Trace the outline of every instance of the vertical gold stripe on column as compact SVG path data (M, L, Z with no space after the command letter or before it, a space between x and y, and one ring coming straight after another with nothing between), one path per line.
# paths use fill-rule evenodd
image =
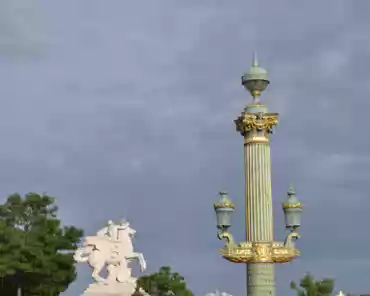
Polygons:
M261 163L261 153L260 149L261 145L257 144L255 148L256 148L256 162L257 166L255 172L257 181L256 182L257 193L256 200L258 204L256 211L257 211L257 217L259 226L258 229L258 235L257 240L262 240L261 229L263 229L263 223L261 213L261 187L262 183L261 176L261 168L262 170Z
M266 223L265 222L263 218L264 204L265 197L264 199L263 194L263 193L265 185L264 174L263 175L264 170L264 166L263 162L264 154L263 144L259 144L257 145L256 146L256 158L258 159L258 163L259 167L257 172L256 173L258 176L258 181L256 185L257 186L259 187L259 197L258 195L259 203L259 213L258 211L259 218L259 222L261 230L261 232L263 232ZM265 236L261 233L260 238L260 240L265 240Z
M273 240L272 233L273 218L272 213L272 203L271 184L271 180L270 182L271 174L270 152L270 146L266 146L265 149L265 160L266 164L265 175L266 182L265 189L265 195L266 203L265 212L266 218L269 222L267 226L266 227L266 236L267 240Z
M250 152L247 146L245 146L246 165L246 182L248 182L246 185L245 183L245 189L247 196L247 214L246 218L247 222L247 231L248 235L249 235L251 227L251 204L250 197L251 199L249 192L248 185L251 181L249 172L247 170L251 164L250 165L249 156L249 152Z
M261 230L261 236L264 241L266 237L266 219L265 210L267 205L266 204L265 193L266 185L262 180L265 180L266 163L265 158L265 145L261 145L260 148L260 153L261 175L261 185L260 183L261 191L260 197L261 201L260 204L261 204L260 208L261 218L262 229Z
M268 228L268 221L266 221L266 217L267 218L265 214L267 205L266 196L266 180L265 176L266 168L266 158L265 160L266 153L265 155L266 148L264 144L262 147L261 145L261 153L262 157L261 162L261 169L262 167L261 174L261 179L265 180L264 181L262 185L263 189L262 188L261 200L261 204L263 204L263 206L261 210L261 214L263 222L263 239L266 240L267 240L266 231L267 226Z
M254 150L252 145L250 148L250 160L251 164L249 173L251 177L251 184L249 184L249 189L251 197L251 239L253 240L255 239L256 221L256 213L255 209L256 205L255 200L255 188L252 184L255 184L256 179L255 181L256 176L253 172L255 168L255 165Z
M252 169L254 164L252 155L253 153L251 145L247 144L246 146L247 164L246 169L245 167L245 172L248 177L247 176L248 183L244 185L246 185L246 190L248 201L247 201L249 205L248 209L249 213L248 218L247 216L249 226L247 232L247 240L251 240L253 236L253 226L254 228L253 219L253 194L252 190L253 178L253 174L251 174Z
M251 146L253 153L252 157L253 159L254 165L252 173L254 177L254 185L252 186L253 190L253 201L254 205L253 209L254 213L254 225L255 223L254 235L253 239L257 241L259 240L259 231L260 225L258 208L259 206L258 196L259 190L258 186L259 178L258 173L257 173L259 169L258 164L258 151L257 146L253 146L252 148Z
M264 181L263 178L263 168L264 170L262 163L264 157L263 156L263 148L264 144L259 144L257 147L259 151L258 152L259 156L258 161L259 166L258 175L259 182L258 183L259 193L258 197L259 201L259 215L260 231L259 238L260 240L264 240L263 230L264 228L265 222L263 218L263 211L264 199L262 198L263 194Z
M251 173L251 167L253 167L253 159L251 158L251 154L252 152L249 146L248 149L248 159L249 163L248 170L249 180L250 184L248 184L247 183L247 188L249 196L250 202L250 215L249 219L250 223L249 234L250 238L253 234L253 226L254 228L253 221L253 195L251 191L251 189L252 189L250 185L252 182L253 184L253 176Z
M244 147L244 151L245 169L245 188L246 200L245 204L246 208L246 214L245 218L246 222L246 235L248 241L248 239L250 234L251 224L251 208L249 188L248 188L251 181L250 176L248 169L250 165L249 156L250 151L248 146L245 143Z
M268 204L266 208L266 213L269 218L268 231L268 239L272 241L274 237L273 232L273 217L272 198L271 177L271 161L270 146L269 146L267 147L266 148L266 159L267 163L266 178L266 189L267 191L266 196Z
M264 161L263 166L264 167L263 172L263 177L265 181L264 187L263 194L264 205L263 212L265 223L265 229L264 227L265 233L265 240L270 240L270 234L269 236L270 230L271 218L269 214L268 215L268 210L270 202L269 187L268 173L269 171L269 160L268 156L270 148L267 144L264 148L263 146L264 153L263 154Z
M266 175L266 188L267 192L266 196L268 204L267 208L266 206L266 211L269 221L268 228L269 226L268 233L268 239L273 241L274 237L274 232L273 227L274 221L273 216L272 197L271 170L271 159L270 146L266 146L266 156L267 166Z

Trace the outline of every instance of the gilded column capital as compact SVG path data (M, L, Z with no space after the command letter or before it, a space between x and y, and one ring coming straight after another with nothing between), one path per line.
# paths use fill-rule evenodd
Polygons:
M241 133L241 135L245 137L246 143L253 142L269 142L268 138L268 134L272 133L273 127L278 125L278 113L264 113L262 112L258 113L254 113L242 112L240 116L234 121L236 125L236 130Z
M274 126L278 125L278 113L256 113L258 114L252 113L242 112L241 116L238 117L235 121L237 131L243 135L250 131L254 130L258 131L262 131L264 130L271 133Z

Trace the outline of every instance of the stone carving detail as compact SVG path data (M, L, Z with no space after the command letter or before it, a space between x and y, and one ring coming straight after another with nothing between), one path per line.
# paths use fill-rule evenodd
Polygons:
M107 226L98 231L95 236L88 236L84 238L83 246L75 251L74 258L76 262L88 263L93 268L92 276L95 281L85 292L84 295L130 295L134 292L136 285L136 278L132 277L131 271L130 262L134 260L138 260L142 273L146 268L146 262L142 253L134 252L132 238L137 231L130 227L130 223L125 220L116 225L113 221L108 221ZM105 267L108 274L107 278L102 278L100 274Z

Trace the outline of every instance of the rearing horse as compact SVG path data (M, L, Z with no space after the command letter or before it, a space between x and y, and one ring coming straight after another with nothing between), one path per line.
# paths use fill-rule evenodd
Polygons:
M107 235L107 227L104 228L97 233L97 236L90 236L85 238L82 248L77 249L74 255L74 260L77 262L88 262L93 269L92 278L98 282L110 282L112 281L123 282L131 277L131 270L128 266L128 262L135 259L139 261L142 273L146 268L146 263L143 254L135 252L132 243L132 238L137 231L130 227L128 221L119 225L114 225L117 229L118 238L116 239L112 238ZM106 280L99 275L102 270L106 265L109 274Z

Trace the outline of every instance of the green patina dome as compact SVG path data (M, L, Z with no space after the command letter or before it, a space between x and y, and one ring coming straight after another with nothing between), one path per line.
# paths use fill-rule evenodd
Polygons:
M242 79L242 84L251 94L254 99L255 103L256 102L260 101L258 99L262 92L266 89L269 84L268 75L267 71L259 66L256 54L254 54L252 66L248 72L242 76L241 81Z
M249 71L242 76L242 84L244 85L247 81L254 80L263 80L268 81L268 73L264 68L260 67L258 62L256 53L254 53L253 61L252 66Z
M220 200L216 203L214 205L215 210L220 209L235 209L235 205L232 202L228 197L228 196L227 192L223 191L221 192L220 193Z
M295 208L300 209L303 207L303 204L297 199L295 191L293 185L291 185L289 190L287 194L288 196L287 198L282 204L283 209Z

